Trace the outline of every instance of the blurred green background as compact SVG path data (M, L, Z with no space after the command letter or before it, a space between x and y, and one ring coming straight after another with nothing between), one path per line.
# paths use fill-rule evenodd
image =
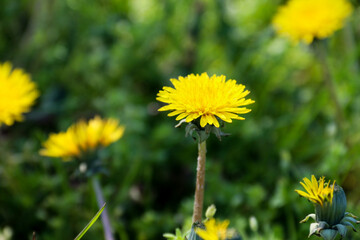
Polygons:
M105 117L117 117L127 128L122 139L100 153L108 172L101 177L108 208L117 239L163 239L162 233L171 232L191 219L195 178L197 146L193 139L184 137L184 129L175 129L176 120L156 111L161 105L154 99L162 86L171 86L169 79L193 73L223 74L246 85L256 103L250 106L253 110L244 120L225 125L224 131L232 134L220 142L212 135L208 141L205 207L213 203L218 207L217 218L229 220L245 239L306 239L310 223L302 224L297 223L307 214L313 212L312 204L298 196L293 190L301 188L298 181L313 174L335 180L343 186L348 198L348 211L360 215L360 177L360 68L360 11L357 1L353 1L355 9L346 26L326 41L329 67L333 77L343 116L339 118L332 98L324 82L322 68L315 56L311 46L292 44L276 35L271 25L271 20L278 6L285 1L278 0L100 0L2 0L0 10L0 62L9 61L29 72L41 91L41 95L31 113L26 115L26 121L1 129L0 144L0 230L7 226L13 230L13 239L29 239L34 230L40 240L56 240L73 239L97 211L96 200L90 183L73 175L78 164L38 156L38 151L50 132L62 131L77 120L99 114ZM103 239L102 225L99 220L83 239ZM256 218L259 227L250 227L249 220L252 216ZM360 235L350 233L349 239L360 239Z

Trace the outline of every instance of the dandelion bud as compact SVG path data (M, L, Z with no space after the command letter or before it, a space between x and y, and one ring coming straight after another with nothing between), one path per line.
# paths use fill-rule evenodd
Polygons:
M301 183L306 191L296 190L299 195L304 197L314 203L315 209L315 213L307 215L300 223L306 222L309 218L313 218L316 221L310 225L310 230L309 237L314 234L321 237L326 240L334 240L339 233L342 239L346 236L348 229L347 227L351 227L355 231L354 223L360 223L352 213L345 212L347 203L345 193L341 187L334 182L330 186L330 181L326 183L324 177L320 178L318 182L313 174L311 181L305 177Z
M213 204L209 206L206 211L205 215L207 219L209 219L213 218L216 212L216 208L214 204Z
M251 216L249 219L249 224L250 228L253 232L257 232L258 230L258 222L256 218L257 217Z
M335 184L333 194L332 202L327 202L323 204L323 206L319 205L315 205L315 209L316 219L318 221L324 221L328 223L330 225L334 225L340 222L343 217L344 217L347 203L345 194L343 190L339 185Z

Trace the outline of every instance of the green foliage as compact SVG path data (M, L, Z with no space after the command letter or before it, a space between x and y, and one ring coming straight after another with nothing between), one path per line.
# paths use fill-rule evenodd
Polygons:
M175 235L170 233L164 233L163 236L164 237L169 240L184 240L188 239L185 237L189 235L189 231L188 231L184 233L182 233L182 231L178 228L176 228L175 233Z
M311 204L296 195L300 180L313 174L337 180L343 187L347 195L349 212L360 213L360 208L357 203L360 192L358 175L360 150L360 75L359 71L360 47L360 11L358 7L344 28L336 32L327 42L327 58L344 118L339 122L333 101L324 81L322 69L311 48L302 44L296 46L275 35L271 25L271 19L281 1L255 0L185 0L181 1L133 0L69 0L59 1L37 0L2 0L0 11L0 62L9 61L31 73L32 79L38 84L41 94L32 112L26 115L26 121L0 130L0 230L7 226L12 229L14 239L29 239L34 230L40 240L57 240L72 239L92 217L97 205L90 183L73 173L79 168L78 163L40 157L38 151L49 133L61 131L80 118L88 118L97 114L119 118L126 130L122 140L101 151L100 158L107 171L101 178L108 209L116 237L123 240L136 239L140 240L161 239L162 233L171 231L187 222L192 213L196 165L196 142L184 136L184 129L175 129L176 120L156 111L161 106L154 98L163 85L170 85L169 79L193 73L223 74L245 85L251 92L249 96L257 102L250 107L254 110L246 116L246 120L225 124L223 131L232 134L219 140L212 134L208 140L205 199L205 207L214 202L218 210L217 217L228 220L244 239L291 240L306 238L309 225L298 223L305 215L313 211ZM86 239L103 239L101 224L95 224ZM258 231L251 229L249 220L253 215L258 221ZM350 239L360 239L360 235L353 234Z

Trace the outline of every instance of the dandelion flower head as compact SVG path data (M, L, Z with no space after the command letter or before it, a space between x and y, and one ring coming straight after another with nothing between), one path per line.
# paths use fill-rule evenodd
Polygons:
M235 80L226 80L226 77L222 75L218 76L214 75L210 77L205 72L200 75L191 74L185 77L170 80L174 87L164 87L157 95L157 100L168 104L159 109L159 111L173 111L167 115L172 116L178 115L176 120L180 120L185 119L186 122L190 122L200 117L200 123L201 127L205 127L208 124L216 127L220 126L218 119L231 123L232 119L243 120L245 119L237 114L244 114L252 111L244 106L254 103L252 99L244 99L251 91L245 90L245 86L241 84L237 84Z
M0 126L3 124L10 126L16 121L22 121L23 119L22 114L30 111L31 107L34 103L39 94L35 83L31 81L30 76L20 69L12 69L12 65L8 62L0 64Z
M306 198L312 202L319 205L323 206L324 202L328 202L332 203L333 195L334 192L335 180L331 186L330 183L330 179L329 182L325 182L325 177L321 177L318 181L313 174L311 180L311 181L307 178L302 179L305 182L300 182L300 183L306 191L306 192L299 190L295 190L299 195Z
M101 119L98 115L96 117L88 121L81 120L71 126L64 132L54 134L50 134L49 139L42 144L44 148L40 150L40 155L51 157L61 157L65 159L72 157L79 157L84 152L94 149L99 146L106 146L120 139L124 132L125 128L119 124L118 120L110 118L108 119Z
M280 35L284 35L290 38L294 42L303 41L308 44L312 42L314 38L324 39L330 36L337 30L341 29L343 26L345 18L351 14L352 10L352 5L346 0L290 0L287 4L279 8L279 9L273 20L273 24L276 30Z
M226 220L222 222L216 222L214 218L211 218L211 219L205 222L205 227L206 229L197 228L196 232L198 236L205 240L223 240L227 239L228 234L227 233L227 229L230 222Z

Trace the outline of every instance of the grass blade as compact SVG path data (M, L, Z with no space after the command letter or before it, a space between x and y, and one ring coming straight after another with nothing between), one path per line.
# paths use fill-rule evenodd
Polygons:
M82 237L88 230L96 221L101 214L105 207L106 203L104 203L104 205L102 207L96 214L92 219L78 235L74 240L80 240Z

